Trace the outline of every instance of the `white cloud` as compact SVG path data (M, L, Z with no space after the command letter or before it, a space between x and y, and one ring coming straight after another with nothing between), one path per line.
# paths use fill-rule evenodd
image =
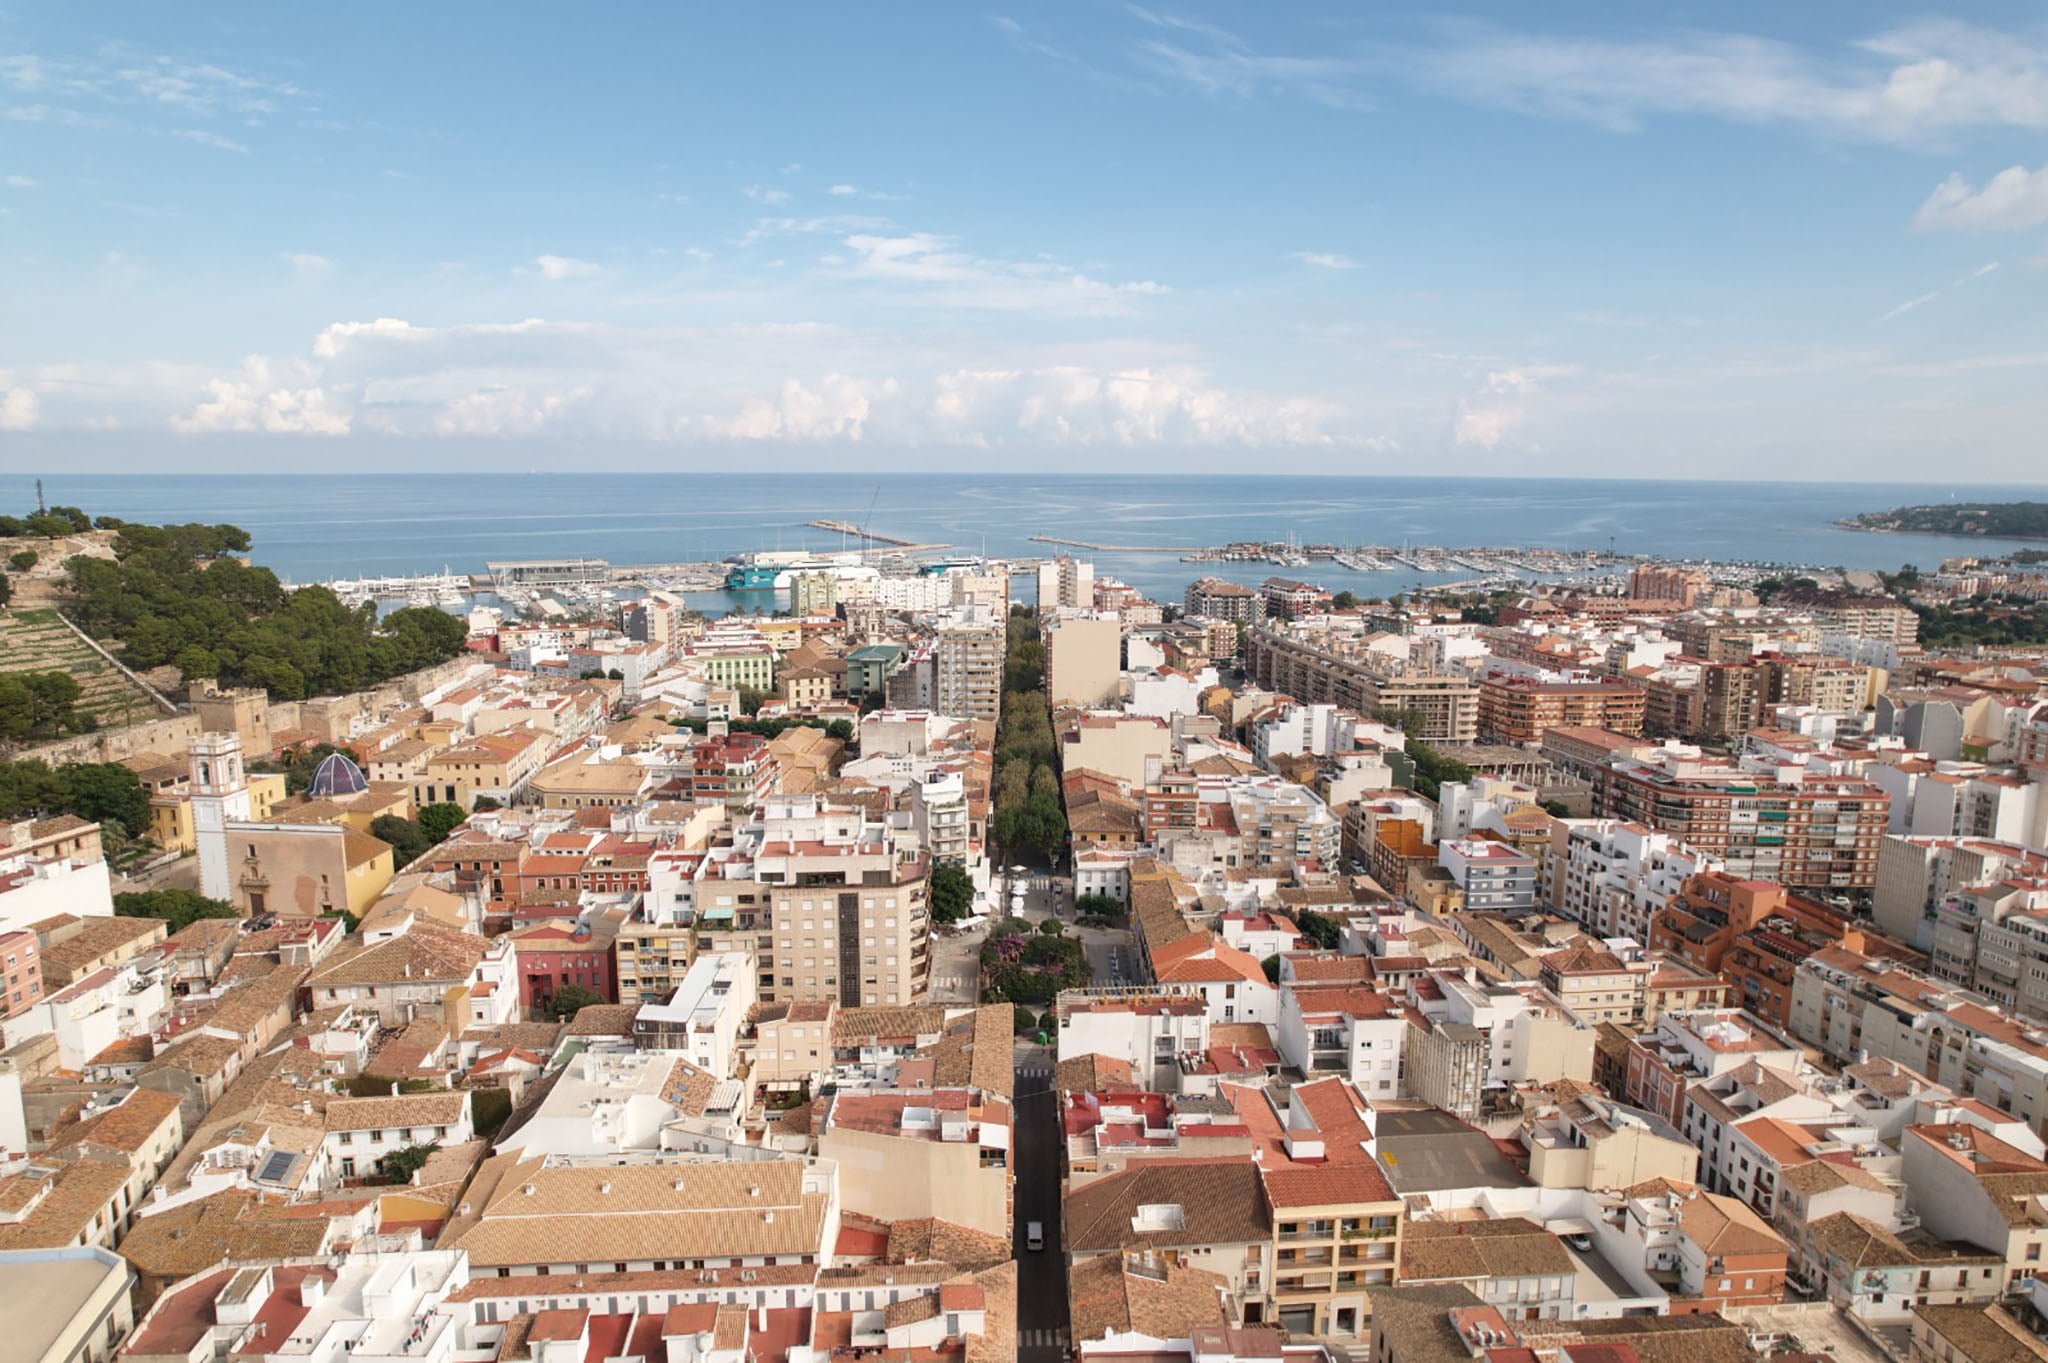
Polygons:
M9 188L23 190L34 189L40 187L40 182L30 177L17 174L9 174L4 179L4 184Z
M1230 31L1209 23L1130 6L1128 11L1141 22L1174 37L1149 39L1136 46L1134 60L1155 74L1189 85L1205 94L1247 97L1268 93L1290 94L1335 108L1364 108L1370 104L1361 84L1362 66L1355 59L1321 56L1300 57L1257 53Z
M0 374L0 431L27 431L36 425L39 411L39 398L33 390L24 386L9 386Z
M1531 401L1551 379L1573 376L1580 372L1576 364L1532 364L1489 372L1478 393L1461 402L1451 435L1456 445L1493 450L1526 425L1531 415Z
M1739 34L1697 33L1678 40L1634 42L1531 34L1469 24L1453 26L1446 44L1402 54L1389 73L1471 102L1628 131L1655 116L1695 115L1748 123L1795 123L1854 137L1900 142L1971 127L2048 128L2048 51L2029 39L1954 22L1930 21L1894 28L1854 44L1847 54L1819 56L1775 40Z
M732 418L708 418L701 423L708 434L751 440L781 439L794 440L842 439L859 442L877 396L892 398L900 391L894 380L857 380L837 373L827 375L813 389L794 379L786 380L772 398L749 398Z
M543 279L555 281L589 277L598 274L601 268L597 263L553 254L543 254L535 258L534 267Z
M189 434L260 431L275 434L346 435L351 422L322 388L304 382L312 367L302 364L286 365L280 374L264 356L249 356L238 374L209 381L205 388L205 397L187 414L171 418L174 430Z
M1073 345L941 345L916 338L817 325L640 327L541 320L433 328L386 318L324 328L302 359L251 356L236 372L189 375L173 427L181 432L370 433L419 438L557 434L587 438L694 442L731 440L936 447L1226 445L1385 448L1347 432L1343 409L1319 399L1227 389L1165 347L1137 341ZM108 408L98 379L88 386L98 412Z
M906 199L906 195L870 189L864 189L856 185L845 183L838 183L828 187L827 194L836 197L857 197L871 201L900 201Z
M749 199L770 206L776 206L788 203L791 197L789 191L758 185L749 185L742 188L741 193Z
M176 129L171 132L170 136L199 145L240 154L247 154L250 150L248 146L216 133L201 129Z
M1279 95L1345 108L1370 107L1375 89L1395 85L1416 86L1475 104L1629 131L1658 116L1702 116L1746 123L1790 123L1849 137L1886 141L1919 141L1962 128L2048 128L2048 51L2038 39L1941 19L1904 24L1830 52L1741 33L1687 32L1671 38L1628 40L1520 31L1472 22L1445 22L1434 41L1319 51L1301 56L1262 51L1216 24L1131 6L1143 34L1126 55L1163 88L1242 98ZM1014 20L994 20L1011 43L1068 64L1088 65L1065 51L1027 38Z
M1952 174L1936 188L1915 214L1914 225L1921 230L1995 231L2024 230L2048 221L2048 165L2034 171L2015 165L1995 175L1978 190L1959 174Z
M792 162L787 163L780 167L779 173L783 175L789 175L801 172L803 168L801 163Z
M333 261L323 256L307 252L284 253L280 258L291 267L296 275L303 281L312 282L326 277L333 269Z
M979 258L954 249L950 239L924 232L893 236L858 234L844 238L844 245L855 254L850 270L855 277L910 285L944 305L1004 311L1044 311L1110 315L1130 312L1132 297L1170 292L1166 286L1149 280L1109 284L1049 260L1010 260Z
M885 230L894 226L889 218L856 214L832 214L804 218L792 217L761 218L739 238L739 245L750 246L768 238L825 233L863 232Z
M958 442L984 445L1009 439L1065 445L1332 445L1340 442L1332 432L1343 414L1334 404L1314 399L1272 399L1211 386L1199 371L1188 367L1133 367L1107 371L1068 364L1025 370L956 370L939 375L931 414ZM1385 441L1345 442L1385 449Z
M308 102L308 93L294 84L164 54L141 54L110 47L92 59L45 58L34 54L14 54L0 58L0 85L34 96L84 98L152 104L196 114L233 115L252 120Z
M1341 253L1306 251L1297 251L1290 253L1289 258L1301 263L1323 269L1344 271L1362 268L1360 264L1347 255Z

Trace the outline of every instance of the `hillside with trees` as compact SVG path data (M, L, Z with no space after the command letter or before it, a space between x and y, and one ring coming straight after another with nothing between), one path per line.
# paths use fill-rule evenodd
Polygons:
M68 561L68 614L85 632L114 645L123 662L139 671L173 665L185 679L215 678L228 685L264 686L276 698L290 700L357 690L454 658L466 639L465 623L436 608L402 608L379 622L373 602L352 609L322 586L285 592L272 570L250 564L240 556L251 545L247 533L232 525L138 525L101 518L98 528L115 530L112 559L80 555Z
M2020 539L2048 539L2048 502L2019 501L2015 502L1958 502L1898 507L1886 511L1859 513L1840 522L1847 528L1870 531Z

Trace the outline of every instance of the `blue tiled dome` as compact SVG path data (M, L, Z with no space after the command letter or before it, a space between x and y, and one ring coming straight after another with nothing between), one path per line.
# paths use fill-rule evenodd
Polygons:
M318 765L307 789L308 797L329 798L360 793L366 790L367 782L360 768L346 756L338 752L329 754Z

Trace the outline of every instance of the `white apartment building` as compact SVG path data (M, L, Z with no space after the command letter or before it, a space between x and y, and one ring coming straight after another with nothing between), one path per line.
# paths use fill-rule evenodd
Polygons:
M632 1028L637 1046L680 1053L697 1068L722 1079L733 1074L740 1031L758 997L754 959L749 952L716 952L697 956L667 1002L641 1005Z
M1178 1057L1208 1049L1210 1020L1205 1000L1195 991L1147 987L1128 989L1092 989L1064 991L1056 1001L1058 1061L1094 1054L1130 1063L1136 1075L1149 1077L1148 1086L1178 1092Z
M1570 819L1560 821L1566 836L1562 855L1553 855L1549 905L1603 939L1622 937L1639 942L1647 941L1650 921L1691 874L1720 867L1716 860L1645 824L1615 819Z
M1403 1049L1408 1023L1398 999L1363 986L1292 984L1281 990L1278 1022L1273 1030L1275 1046L1288 1065L1312 1077L1330 1073L1342 1074L1367 1098L1390 1099L1402 1096Z
M920 841L934 865L948 864L964 867L971 859L970 823L963 776L954 770L931 770L912 784L912 821Z

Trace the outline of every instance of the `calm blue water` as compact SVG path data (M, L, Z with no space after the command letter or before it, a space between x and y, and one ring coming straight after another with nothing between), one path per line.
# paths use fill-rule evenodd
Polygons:
M838 537L804 525L814 517L864 522L877 531L989 553L1042 555L1057 551L1027 538L1035 532L1119 544L1175 546L1175 553L1086 553L1104 573L1171 600L1191 578L1210 573L1255 582L1277 570L1266 564L1181 564L1177 547L1287 538L1343 544L1542 545L1645 553L1875 568L2016 547L1996 540L1858 534L1830 524L1849 513L1946 499L1949 490L1935 485L1686 482L1400 477L1063 477L818 475L509 474L388 476L45 476L48 501L137 520L232 522L253 534L256 558L289 580L482 568L486 560L591 555L619 564L713 559L757 549L838 549ZM1320 561L1298 574L1339 590L1388 591L1414 585L1413 572L1367 575ZM33 506L33 479L0 474L0 506L19 511ZM2040 498L2042 488L1971 486L1971 499Z

